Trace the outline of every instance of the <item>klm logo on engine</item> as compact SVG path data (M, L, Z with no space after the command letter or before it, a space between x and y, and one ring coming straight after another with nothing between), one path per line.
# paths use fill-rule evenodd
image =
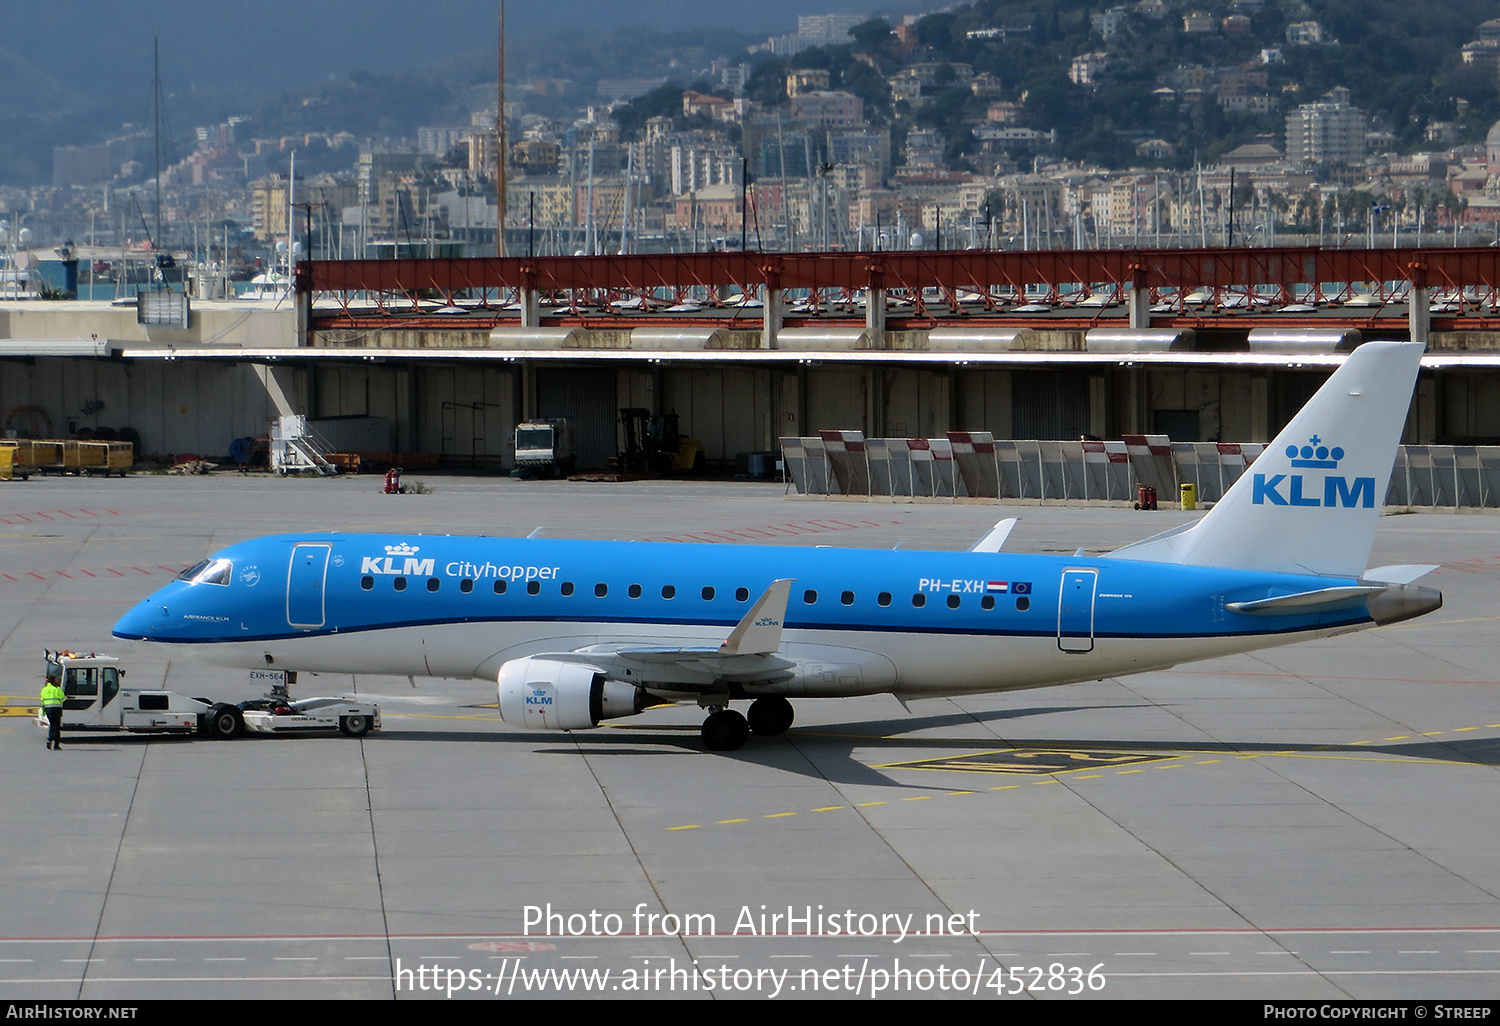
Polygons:
M1319 478L1299 473L1268 475L1259 472L1253 476L1252 503L1259 505L1269 504L1281 506L1373 508L1375 504L1375 480L1371 477L1348 478L1329 474ZM1345 453L1342 447L1327 447L1315 434L1304 447L1288 446L1285 451L1293 468L1332 470L1337 468Z
M363 556L360 573L375 575L430 576L435 573L435 558L417 559L415 554L420 551L420 547L399 544L385 546L386 555L383 559L377 556Z

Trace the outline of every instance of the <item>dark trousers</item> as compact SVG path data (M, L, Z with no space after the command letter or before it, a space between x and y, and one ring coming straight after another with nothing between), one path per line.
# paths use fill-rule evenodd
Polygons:
M60 748L60 741L63 709L59 706L45 707L44 711L49 722L48 738L47 742L49 747Z

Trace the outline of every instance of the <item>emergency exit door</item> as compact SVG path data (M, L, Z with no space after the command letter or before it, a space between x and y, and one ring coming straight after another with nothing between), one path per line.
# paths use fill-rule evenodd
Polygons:
M1063 652L1086 653L1094 648L1094 608L1098 573L1094 570L1068 570L1063 573L1058 604L1058 646Z
M289 567L287 590L287 621L291 627L312 628L321 627L325 621L325 581L331 546L327 543L303 543L294 546Z

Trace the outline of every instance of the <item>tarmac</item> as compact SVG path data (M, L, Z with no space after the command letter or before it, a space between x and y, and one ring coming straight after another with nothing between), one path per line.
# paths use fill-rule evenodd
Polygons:
M900 703L892 697L798 701L795 727L727 754L703 750L696 707L659 709L594 731L547 735L515 731L498 719L493 682L302 675L298 695L357 693L380 703L384 728L363 738L272 735L219 742L171 737L69 734L56 754L32 721L46 647L123 655L129 681L232 702L260 696L246 674L173 663L110 639L117 616L201 557L248 536L302 530L515 535L870 547L965 549L1001 517L1021 515L1008 551L1101 552L1181 523L1196 514L1091 506L816 501L785 496L782 484L735 482L572 483L428 475L429 495L381 496L379 477L297 480L222 474L210 477L42 478L0 484L0 958L0 999L135 1001L168 998L982 998L1074 1000L1109 998L1485 1000L1500 992L1500 640L1500 517L1388 510L1370 564L1436 563L1445 606L1424 618L1373 631L1120 679L977 698Z

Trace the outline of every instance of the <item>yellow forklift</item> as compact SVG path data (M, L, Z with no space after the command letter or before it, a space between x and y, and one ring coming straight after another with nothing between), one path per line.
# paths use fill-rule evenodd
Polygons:
M644 408L621 408L621 415L625 446L617 458L619 468L624 472L670 474L703 474L706 470L706 452L701 440L680 434L678 414L674 411L666 414L654 415Z

